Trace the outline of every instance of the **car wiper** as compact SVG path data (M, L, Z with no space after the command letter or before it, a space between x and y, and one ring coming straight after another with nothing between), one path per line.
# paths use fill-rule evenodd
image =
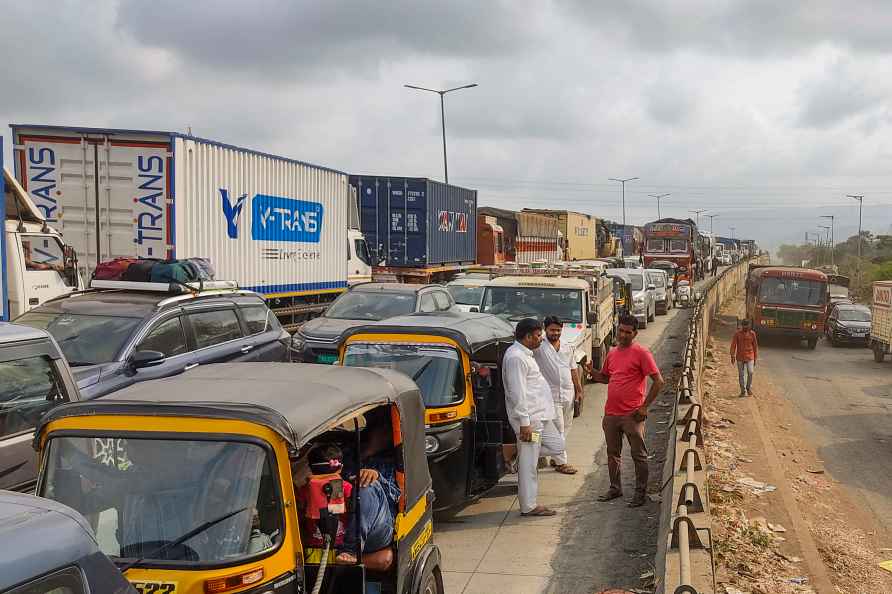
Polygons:
M127 564L119 569L122 574L143 561L148 558L155 558L162 553L171 548L179 545L219 523L224 521L238 514L251 509L251 506L246 506L228 513L202 524L186 533L180 537L164 544L154 550L149 554L145 555L134 561Z
M518 321L532 317L533 317L533 314L519 314L515 315L509 315L507 318L508 321Z
M416 381L430 365L433 361L433 359L429 359L415 372L411 378L414 381Z

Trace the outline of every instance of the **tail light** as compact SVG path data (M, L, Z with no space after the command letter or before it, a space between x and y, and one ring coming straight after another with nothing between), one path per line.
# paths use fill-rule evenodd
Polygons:
M263 568L258 568L249 571L234 575L209 579L205 581L204 590L206 594L213 594L227 592L236 589L255 584L261 581L264 576L264 572Z

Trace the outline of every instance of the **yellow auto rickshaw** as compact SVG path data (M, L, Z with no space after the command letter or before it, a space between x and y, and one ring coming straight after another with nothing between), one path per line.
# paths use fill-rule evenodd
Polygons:
M503 355L515 339L512 325L497 316L481 313L441 312L401 316L354 328L345 334L340 349L340 364L346 366L391 368L403 372L419 386L426 408L422 416L426 427L425 447L435 494L434 511L447 516L493 487L506 472L502 444L514 444L515 439L508 424L500 370Z
M440 553L432 541L431 481L424 453L423 403L416 385L402 374L386 370L275 363L240 363L203 366L175 377L141 383L103 398L56 408L43 419L34 436L41 462L37 493L75 508L89 520L101 548L142 594L276 593L443 593ZM379 506L378 539L385 546L373 551L360 518L363 509L372 512L367 486L356 488L372 457L390 465L369 484L380 486L387 478L394 498ZM337 471L319 474L306 464L317 450L343 452L342 459L325 462ZM306 496L312 484L320 489Z

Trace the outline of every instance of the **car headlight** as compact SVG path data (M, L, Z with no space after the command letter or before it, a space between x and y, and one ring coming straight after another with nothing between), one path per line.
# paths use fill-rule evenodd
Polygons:
M430 435L426 435L425 440L425 450L426 454L432 454L437 452L440 447L440 443L438 439L434 436Z
M298 351L302 351L305 345L305 339L298 334L292 335L291 345L293 349Z

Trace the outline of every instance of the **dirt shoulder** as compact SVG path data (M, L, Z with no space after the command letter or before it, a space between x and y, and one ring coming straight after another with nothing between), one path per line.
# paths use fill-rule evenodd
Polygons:
M779 382L756 369L753 398L740 398L736 370L729 361L729 346L736 324L736 315L742 315L742 300L729 303L714 323L703 381L707 459L711 468L709 488L713 519L714 556L720 593L747 592L769 594L803 592L868 594L892 592L892 575L879 568L881 548L889 542L887 533L879 534L869 514L851 502L845 487L826 471L814 448L798 430L803 421L793 405L785 399ZM892 551L885 551L883 557L892 559Z

